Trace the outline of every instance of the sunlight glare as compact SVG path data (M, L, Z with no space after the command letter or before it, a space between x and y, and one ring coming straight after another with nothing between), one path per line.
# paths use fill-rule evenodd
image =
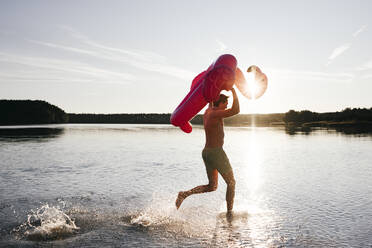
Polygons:
M246 74L246 77L248 88L251 92L252 100L255 100L258 93L259 93L259 89L258 82L257 83L255 79L256 75L256 73L257 72L253 71Z
M260 142L256 136L256 132L254 127L252 127L252 131L249 133L250 137L248 137L249 143L247 149L248 152L244 154L244 160L246 163L245 169L246 181L248 189L253 193L258 190L260 186L263 182L262 177L261 165L263 160L263 155L262 148Z
M243 206L244 210L248 212L249 216L249 220L247 223L247 231L255 247L272 247L275 242L276 242L277 238L273 236L272 228L275 224L276 217L275 212L267 208L266 204L265 195L262 189L265 179L263 168L263 164L265 156L264 151L263 143L260 138L259 132L256 127L252 126L249 131L245 133L244 142L241 142L241 146L244 147L243 159L244 163L243 177L247 187L247 193L246 198L247 202Z

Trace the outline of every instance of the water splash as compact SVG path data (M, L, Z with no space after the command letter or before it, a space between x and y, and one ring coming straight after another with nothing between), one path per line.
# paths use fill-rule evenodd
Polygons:
M183 206L183 209L177 210L174 204L175 199L175 195L158 193L153 195L152 200L148 206L136 213L130 214L128 221L128 224L149 230L153 232L161 232L162 234L169 235L173 237L195 237L193 238L199 237L206 238L211 236L210 231L215 227L215 213L211 213L206 209L202 209L202 207L187 207Z
M42 240L51 240L62 239L71 236L79 230L74 221L58 207L49 206L47 203L39 208L35 211L31 209L31 214L28 214L27 221L16 228L12 231L22 238L25 238L29 240L33 240L37 241Z

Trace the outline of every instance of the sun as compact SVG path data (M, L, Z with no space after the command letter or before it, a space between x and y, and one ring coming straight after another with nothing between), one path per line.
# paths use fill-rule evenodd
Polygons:
M259 93L260 88L258 82L256 80L256 74L255 72L251 72L246 74L247 75L246 79L247 85L247 90L251 91L249 92L251 96L252 100L256 100L256 97Z
M241 71L238 67L236 73L236 85L239 90L242 94L242 95L251 100L255 100L261 97L265 92L267 88L267 76L261 71L259 67L253 65L248 68L246 72Z

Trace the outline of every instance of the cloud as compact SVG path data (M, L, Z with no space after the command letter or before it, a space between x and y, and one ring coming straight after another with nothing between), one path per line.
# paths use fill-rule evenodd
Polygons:
M362 79L367 79L372 78L372 74L369 74L361 76Z
M328 65L334 60L334 59L342 54L351 47L351 44L349 43L345 43L347 44L344 44L340 46L335 48L332 53L328 58L327 66Z
M368 60L370 61L367 61L364 65L365 68L368 69L372 69L372 60Z
M369 59L371 60L365 62L365 63L355 69L358 71L358 76L362 79L368 79L372 78L371 69L372 71L372 59Z
M28 56L18 55L0 51L0 61L8 68L0 67L0 80L8 82L11 81L31 81L68 82L91 82L114 83L126 84L146 78L145 73L135 75L128 73L115 71L110 68L104 68L101 66L108 63L98 61L99 64L94 65L91 63L97 63L97 61L88 60L90 64L80 62L75 58L84 59L84 56L92 57L101 60L106 60L111 62L111 66L118 66L121 68L130 66L140 70L158 73L168 76L174 77L189 81L195 76L195 73L168 63L165 57L153 52L130 49L126 49L110 46L96 42L72 28L64 26L59 27L78 40L74 45L59 44L57 43L31 39L26 39L28 42L52 49L62 50L73 54L74 60L60 59L50 57ZM76 55L81 55L81 57L76 57Z
M95 52L86 50L83 49L66 46L56 44L52 43L45 42L33 40L27 40L30 42L41 45L53 48L57 48L73 52L75 52L88 55L94 56L98 55Z
M98 43L77 31L67 26L60 26L60 28L70 33L74 37L84 44L85 49L64 46L59 44L54 44L42 42L37 43L57 48L92 56L113 61L124 63L133 67L151 72L155 72L189 81L195 76L195 73L173 65L168 63L165 57L156 53L147 51L142 51L133 49L131 50L114 47L112 47Z
M218 50L220 52L224 52L222 51L226 50L227 46L221 41L217 39L216 41L219 47Z
M326 66L330 65L333 61L334 59L338 57L346 51L352 46L352 43L346 43L337 47L333 50L331 54L328 58L328 63L327 61ZM363 32L364 32L367 27L367 25L364 25L361 27L352 34L353 38L355 38Z
M35 69L27 71L24 67L20 68L16 67L11 70L14 73L10 73L8 68L5 73L1 71L0 79L18 81L36 81L40 79L46 81L48 80L53 81L95 82L93 81L115 83L128 83L136 80L136 77L130 74L107 70L84 63L74 61L39 57L29 56L24 56L16 55L0 52L0 62L4 62L9 65L10 64L23 65L23 66L36 68L42 70L35 70Z
M91 82L92 80L87 79L83 79L75 77L68 77L65 75L60 74L56 73L41 74L39 73L24 73L22 74L18 72L13 71L13 73L8 73L0 72L0 80L8 82L14 82L12 81L19 82Z
M366 62L362 65L356 68L357 71L363 71L372 69L372 59Z
M364 32L367 27L367 25L363 25L363 26L358 29L358 30L353 33L353 37L357 37L360 33Z
M267 74L269 78L271 74L274 78L276 76L289 78L293 78L301 80L322 81L344 82L346 82L350 81L354 78L354 74L348 73L331 73L316 71L303 71L297 70L287 69L267 68Z

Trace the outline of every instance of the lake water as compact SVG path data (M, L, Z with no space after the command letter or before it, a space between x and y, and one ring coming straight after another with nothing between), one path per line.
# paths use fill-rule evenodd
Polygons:
M0 129L0 247L217 247L372 247L372 135L347 135L333 131L319 130L309 133L288 134L281 128L225 127L225 149L233 168L236 180L235 215L226 219L225 184L220 176L217 191L188 197L177 212L174 205L178 191L208 183L201 154L204 143L204 133L202 127L195 126L192 134L184 134L179 129L166 125L54 125L4 128Z

